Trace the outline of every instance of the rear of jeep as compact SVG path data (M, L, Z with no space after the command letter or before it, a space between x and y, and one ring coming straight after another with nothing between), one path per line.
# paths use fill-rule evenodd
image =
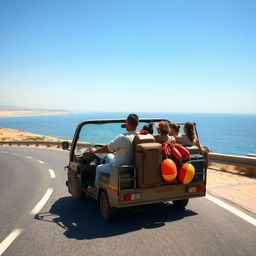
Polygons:
M150 142L150 144L145 143L144 148L151 152L140 151L141 149L141 145L135 146L135 166L124 166L120 168L113 168L110 175L103 174L100 178L99 189L99 196L102 191L107 193L110 208L120 208L144 205L168 201L172 201L175 206L179 208L185 208L190 198L193 198L205 196L206 190L206 164L205 157L202 155L197 147L188 148L192 153L188 159L183 159L181 164L188 161L195 167L195 174L191 182L187 184L181 183L178 176L173 182L168 182L163 179L161 173L162 153L160 156L154 152L154 144ZM146 135L137 135L141 137Z
M78 142L79 135L82 127L88 123L84 122L78 126L72 145L70 155L70 162L68 168L68 184L69 191L72 195L80 199L85 195L90 196L99 201L99 204L102 217L106 220L112 220L116 215L118 208L124 208L168 201L172 201L175 206L181 208L185 208L190 198L200 197L205 196L206 190L206 161L205 157L201 152L199 148L195 146L186 148L190 151L190 155L188 159L184 158L180 161L174 160L178 168L183 164L189 161L195 167L195 174L192 180L189 184L184 184L179 181L178 174L174 181L170 182L165 181L161 174L161 164L163 160L162 145L156 142L153 136L149 135L135 135L134 144L135 157L133 166L123 166L119 168L112 168L111 174L101 174L98 187L93 190L90 189L94 183L96 169L97 165L103 163L105 159L94 162L92 161L87 167L83 166L81 159L77 161L78 158L74 157ZM90 122L96 122L97 124L114 123L122 123L126 120L95 120ZM147 123L156 123L165 119L141 119L140 122Z

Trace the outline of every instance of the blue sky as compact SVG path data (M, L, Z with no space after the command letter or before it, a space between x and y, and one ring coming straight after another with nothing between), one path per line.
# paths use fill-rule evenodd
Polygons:
M28 107L82 110L112 111L199 112L242 113L256 113L256 1L244 1L170 0L118 0L114 1L80 0L67 1L63 0L25 1L0 0L0 104L16 105Z

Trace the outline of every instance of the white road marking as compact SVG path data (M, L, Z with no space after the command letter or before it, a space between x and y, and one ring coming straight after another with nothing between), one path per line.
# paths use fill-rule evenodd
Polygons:
M30 159L33 157L29 156L25 156Z
M49 172L52 179L54 179L56 177L54 171L51 169L49 169Z
M44 164L44 162L40 160L38 160L39 163Z
M220 206L234 214L248 222L253 225L256 226L256 219L235 208L224 202L216 198L215 197L208 194L207 193L206 198L209 200Z
M48 188L46 193L45 194L35 207L31 210L30 214L33 215L34 215L38 214L43 207L46 203L50 197L53 191L53 188Z
M1 152L5 154L9 152L3 151Z
M11 153L14 155L18 155L18 153Z
M17 237L21 234L22 230L23 229L14 229L0 244L0 255L2 255L5 251Z

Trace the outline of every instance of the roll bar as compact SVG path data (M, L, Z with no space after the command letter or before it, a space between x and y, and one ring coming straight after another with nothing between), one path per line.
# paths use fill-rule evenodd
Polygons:
M111 123L124 123L126 122L126 118L122 119L100 119L90 120L86 120L78 124L72 142L70 153L70 160L73 161L73 157L76 143L77 143L78 137L79 134L81 129L84 125L93 124L99 125ZM170 123L171 125L171 123L168 119L162 118L139 118L139 123L152 123L154 124L155 122L166 121ZM196 127L196 123L193 122L193 123L197 137L198 138L197 130ZM182 125L186 124L184 123L178 123L176 124Z

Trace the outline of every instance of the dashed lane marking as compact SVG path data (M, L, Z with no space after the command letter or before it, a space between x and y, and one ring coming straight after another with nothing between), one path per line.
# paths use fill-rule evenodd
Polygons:
M216 198L215 197L208 194L207 193L206 198L209 200L220 206L234 214L243 219L249 223L255 226L256 226L256 219L235 208L224 202Z
M40 160L38 160L39 163L44 164L44 162Z
M57 176L55 176L55 172L51 169L49 169L49 172L52 179L53 179Z
M18 236L22 233L22 229L14 229L0 244L0 255L2 255L5 251Z
M30 159L33 157L29 156L25 156Z
M48 188L45 194L35 207L31 210L30 214L33 215L34 215L38 214L43 207L46 203L50 197L53 191L53 188Z

